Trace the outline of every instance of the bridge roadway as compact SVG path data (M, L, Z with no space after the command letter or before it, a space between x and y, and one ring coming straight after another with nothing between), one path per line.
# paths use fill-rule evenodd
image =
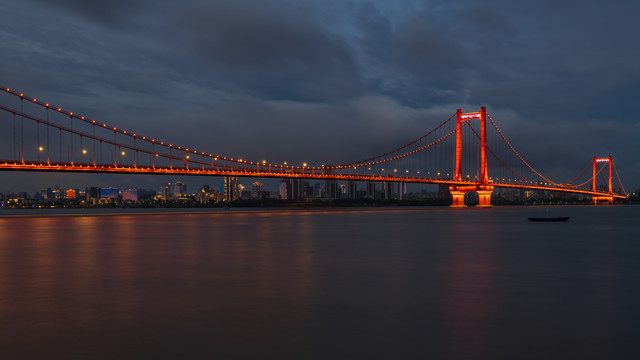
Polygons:
M132 174L178 175L191 176L222 176L276 178L289 178L327 180L356 181L397 182L423 184L441 184L472 187L482 185L480 182L468 181L457 181L445 178L431 178L345 174L336 174L326 173L326 169L309 168L302 170L284 169L280 171L268 171L252 169L219 169L164 167L135 166L129 165L97 164L75 164L47 162L40 162L0 161L0 171L39 171L97 173ZM504 188L551 191L586 195L599 197L604 196L612 196L608 193L552 186L533 185L491 182L489 186ZM625 199L625 196L614 194L613 197L617 199Z

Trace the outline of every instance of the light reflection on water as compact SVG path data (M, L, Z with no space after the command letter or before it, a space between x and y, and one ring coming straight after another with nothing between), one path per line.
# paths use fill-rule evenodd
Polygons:
M190 214L0 218L0 358L99 358L132 357L175 358L207 357L228 358L272 357L297 359L356 358L482 358L634 358L638 350L634 335L640 325L640 316L635 309L640 296L640 244L637 239L639 207L569 207L552 209L573 216L567 224L533 224L525 220L547 209L544 208L447 209L356 211L351 210L226 212Z

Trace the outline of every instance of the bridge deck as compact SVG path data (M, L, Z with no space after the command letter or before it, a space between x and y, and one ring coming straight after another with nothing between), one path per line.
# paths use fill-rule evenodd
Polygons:
M223 176L246 177L314 179L322 180L362 181L385 182L397 182L423 184L441 184L468 187L481 186L481 182L465 181L457 181L450 178L430 178L391 176L336 174L319 172L319 170L278 170L274 171L250 169L184 168L178 167L157 167L122 165L104 164L73 164L63 163L0 161L0 171L33 171L56 172L102 173L135 174L176 175L191 176ZM550 191L579 194L594 196L612 196L606 193L559 187L529 184L522 184L491 182L489 186L505 188ZM622 195L613 194L613 198L624 199Z

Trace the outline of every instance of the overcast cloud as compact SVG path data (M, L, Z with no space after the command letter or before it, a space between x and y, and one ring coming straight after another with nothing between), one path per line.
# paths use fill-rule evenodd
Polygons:
M638 1L432 1L264 0L206 1L0 0L0 83L95 118L159 138L212 152L261 160L320 163L345 162L381 152L420 136L461 108L471 112L484 105L525 158L550 177L570 175L580 171L593 155L613 155L627 190L640 188L640 163L637 159L639 126L634 108L640 92L640 25L636 18L640 8ZM94 178L39 177L1 173L2 191L27 183L35 189L55 182L83 186ZM161 183L166 180L146 179L100 178L106 181Z

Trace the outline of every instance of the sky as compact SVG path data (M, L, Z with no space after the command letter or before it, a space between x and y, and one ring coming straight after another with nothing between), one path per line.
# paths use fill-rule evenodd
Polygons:
M108 0L0 0L0 86L10 87L96 119L160 139L222 155L290 163L342 163L382 153L426 133L461 108L473 112L483 105L524 158L546 176L561 182L579 173L593 156L612 156L627 191L640 188L640 162L638 158L640 126L634 105L640 94L639 1L541 1L293 0L186 0L176 1ZM82 187L93 184L154 188L174 177L4 173L0 173L0 191L32 191L55 184ZM220 179L181 179L189 185L217 184Z

